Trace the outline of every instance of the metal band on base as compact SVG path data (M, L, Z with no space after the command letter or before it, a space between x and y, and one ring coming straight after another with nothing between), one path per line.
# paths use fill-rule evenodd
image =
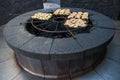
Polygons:
M72 78L78 77L87 73L93 70L97 65L101 63L105 56L106 52L106 47L104 51L103 49L103 53L100 54L102 54L101 57L99 57L97 61L93 63L88 67L80 70L79 72L75 72L77 69L74 71L73 69L71 73L70 71L72 70L70 70L64 74L65 73L61 74L55 73L59 75L53 75L55 74L50 75L46 74L45 76L45 72L42 71L43 69L41 65L42 64L35 64L38 59L34 59L34 60L31 58L29 58L23 55L16 53L17 61L18 63L21 67L22 68L29 73L34 75L37 76L48 79L56 79L54 80L68 79L71 77ZM31 65L34 63L35 65L39 66L39 69L40 67L41 71L40 70L38 74L36 71L37 71L36 67L34 67L34 65ZM26 62L28 61L31 61L34 62L30 64ZM54 66L54 67L50 67L50 69L51 69L55 67L57 66ZM78 67L78 64L75 66L73 67ZM62 67L64 68L68 67L66 66ZM28 65L28 67L24 67L27 65ZM31 70L34 69L33 71Z
M70 78L70 75L66 74L65 76L65 74L60 76L56 75L48 75L40 74L33 72L26 68L22 65L19 63L19 64L24 70L33 75L37 76L48 79L56 79L57 80L66 79ZM91 68L90 66L89 68L83 71L75 73L72 73L71 77L73 78L74 77L80 76L93 70L92 66Z

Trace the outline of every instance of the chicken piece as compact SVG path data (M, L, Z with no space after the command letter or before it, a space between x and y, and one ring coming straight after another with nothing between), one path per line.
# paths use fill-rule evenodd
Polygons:
M57 9L56 12L55 10L53 14L58 15L60 13L61 9Z
M66 21L64 25L69 27L72 28L74 27L75 23L74 24L75 20L76 19L70 19Z
M80 21L78 20L76 20L75 27L75 28L79 27L79 25Z
M82 16L83 12L78 12L76 16L74 17L80 19Z
M79 19L79 26L82 27L86 27L88 25L83 21L85 20Z
M73 18L69 20L71 20L71 23L75 24L76 20L77 19Z
M59 15L69 15L71 13L70 9L58 9L52 14Z
M82 16L82 19L87 20L88 20L89 13L88 12L84 12Z
M67 15L69 15L71 13L70 9L65 9L65 10L64 14Z
M51 18L52 16L52 14L50 13L42 13L38 12L40 13L36 13L32 16L31 17L31 18L36 19L43 20L47 20Z
M63 24L67 26L67 25L70 23L68 19L67 21Z
M88 26L87 25L84 20L80 19L73 18L68 20L64 23L64 25L69 27L72 28L84 27Z
M63 10L60 10L60 14L63 15L65 11L65 9L61 9Z
M77 12L75 12L71 13L68 17L69 18L74 18L77 14Z

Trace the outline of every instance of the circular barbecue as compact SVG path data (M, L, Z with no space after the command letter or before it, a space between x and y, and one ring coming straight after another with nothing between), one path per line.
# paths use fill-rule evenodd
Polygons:
M69 25L66 25L68 20L68 22L74 20L72 19L74 18L69 18L69 15L54 15L50 16L58 9L45 9L29 12L19 16L13 19L7 24L5 29L4 30L4 35L6 40L8 44L15 52L17 60L21 67L25 70L31 73L31 74L46 78L52 79L71 78L79 76L84 74L90 71L96 67L104 58L105 54L107 50L107 46L113 38L115 30L115 26L113 22L107 17L99 13L89 10L74 8L70 8L70 10L71 14L75 12L84 12L82 13L87 12L89 13L89 19L87 19L87 22L81 24L81 26L78 26L79 24L73 26L68 24ZM35 18L37 17L32 15L34 15L39 12L43 14L46 13L48 16L44 18L41 18L41 16L36 16L39 17L40 18ZM79 22L79 21L83 21L77 18L73 19Z

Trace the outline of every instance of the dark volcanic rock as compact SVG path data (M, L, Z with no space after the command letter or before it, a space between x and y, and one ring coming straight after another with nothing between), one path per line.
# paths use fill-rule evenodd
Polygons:
M18 16L20 14L30 11L38 9L42 9L43 8L43 4L42 0L21 0L23 1L19 0L0 0L0 16L1 14L0 19L0 25L7 23L8 21L16 16Z

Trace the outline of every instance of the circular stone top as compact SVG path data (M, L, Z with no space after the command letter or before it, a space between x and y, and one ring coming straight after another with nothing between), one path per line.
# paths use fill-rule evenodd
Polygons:
M6 40L10 47L19 53L23 54L30 57L45 59L54 59L58 58L63 59L69 59L73 58L73 59L85 52L98 47L104 44L109 42L112 38L116 30L111 28L115 28L115 25L111 19L99 13L89 10L77 8L70 8L72 12L73 11L86 11L90 13L90 20L92 21L93 25L93 26L90 31L90 33L82 33L75 35L75 39L71 37L67 38L56 38L56 39L44 37L42 36L37 36L33 35L26 30L25 25L21 25L21 23L26 23L27 20L35 13L39 11L42 12L50 12L55 10L57 9L42 9L26 13L15 18L10 21L9 21L4 30L4 36Z

